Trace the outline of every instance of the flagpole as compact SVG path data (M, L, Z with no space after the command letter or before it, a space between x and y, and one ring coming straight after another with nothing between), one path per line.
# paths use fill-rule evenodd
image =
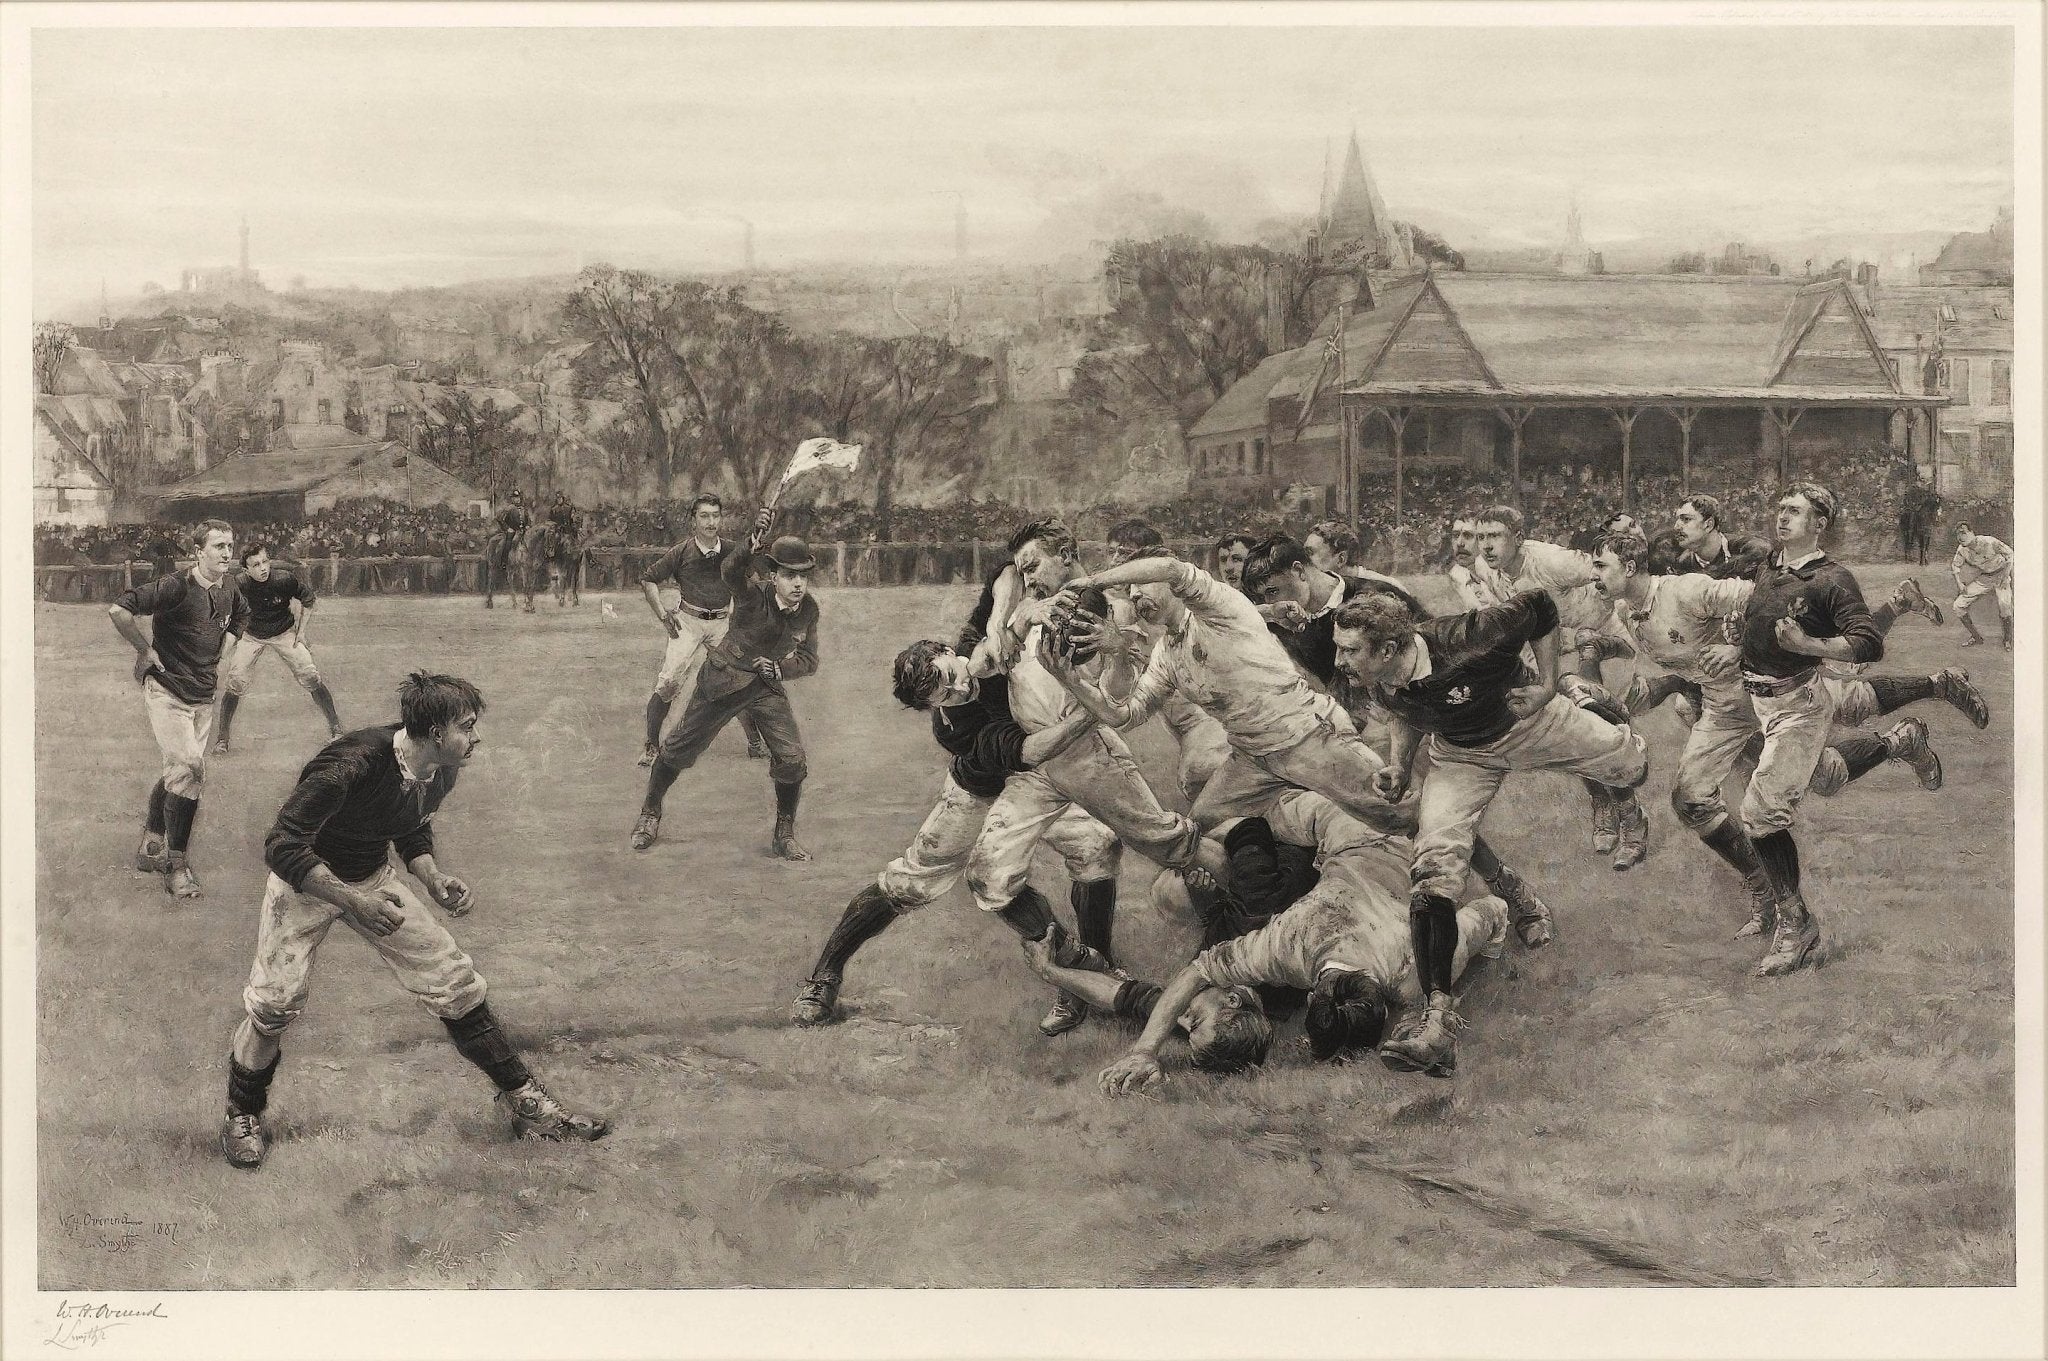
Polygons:
M1344 389L1346 362L1345 335L1348 319L1347 308L1340 303L1337 314L1335 370L1339 423L1339 461L1344 479L1344 504L1350 527L1356 533L1359 521L1357 494L1357 472L1355 452L1351 438L1351 424Z

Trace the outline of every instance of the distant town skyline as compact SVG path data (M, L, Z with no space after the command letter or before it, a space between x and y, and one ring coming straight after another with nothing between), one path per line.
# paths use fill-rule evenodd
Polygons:
M761 267L949 260L963 219L969 255L1029 264L1202 214L1227 239L1316 211L1326 143L1339 154L1354 127L1389 210L1471 250L1557 246L1574 196L1594 248L1661 242L1680 249L1983 229L2013 199L2012 32L2000 27L1399 28L41 29L33 35L35 306L39 313L154 282L174 291L183 269L233 264L243 215L265 284L397 288L571 271L590 261L669 270L740 268L750 246Z

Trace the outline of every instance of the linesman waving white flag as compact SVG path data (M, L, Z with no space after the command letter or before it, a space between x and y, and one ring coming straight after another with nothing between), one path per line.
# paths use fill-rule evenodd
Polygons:
M785 487L803 473L820 468L850 471L857 467L863 446L842 444L828 437L816 437L799 443L781 479L781 485Z

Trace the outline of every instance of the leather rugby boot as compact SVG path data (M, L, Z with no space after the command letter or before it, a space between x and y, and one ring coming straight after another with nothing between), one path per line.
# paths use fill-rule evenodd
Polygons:
M1964 714L1980 730L1987 728L1990 721L1988 703L1972 681L1967 670L1957 667L1948 667L1934 674L1933 678L1938 696Z
M537 1081L530 1081L513 1091L500 1093L498 1099L504 1103L511 1116L516 1137L545 1139L555 1141L595 1141L610 1132L610 1123L602 1117L580 1113L565 1107L543 1089Z
M221 1149L228 1162L237 1168L254 1169L262 1164L270 1143L269 1135L259 1115L229 1111L225 1117L219 1135Z
M800 987L792 1007L792 1020L797 1026L812 1027L827 1024L837 1016L837 1001L842 983L842 979L831 977L813 977L805 981Z

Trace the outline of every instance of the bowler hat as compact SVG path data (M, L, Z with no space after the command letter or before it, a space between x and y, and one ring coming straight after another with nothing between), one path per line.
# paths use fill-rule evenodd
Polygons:
M816 561L807 542L800 537L791 535L777 537L765 555L768 563L783 570L804 572L816 568Z

